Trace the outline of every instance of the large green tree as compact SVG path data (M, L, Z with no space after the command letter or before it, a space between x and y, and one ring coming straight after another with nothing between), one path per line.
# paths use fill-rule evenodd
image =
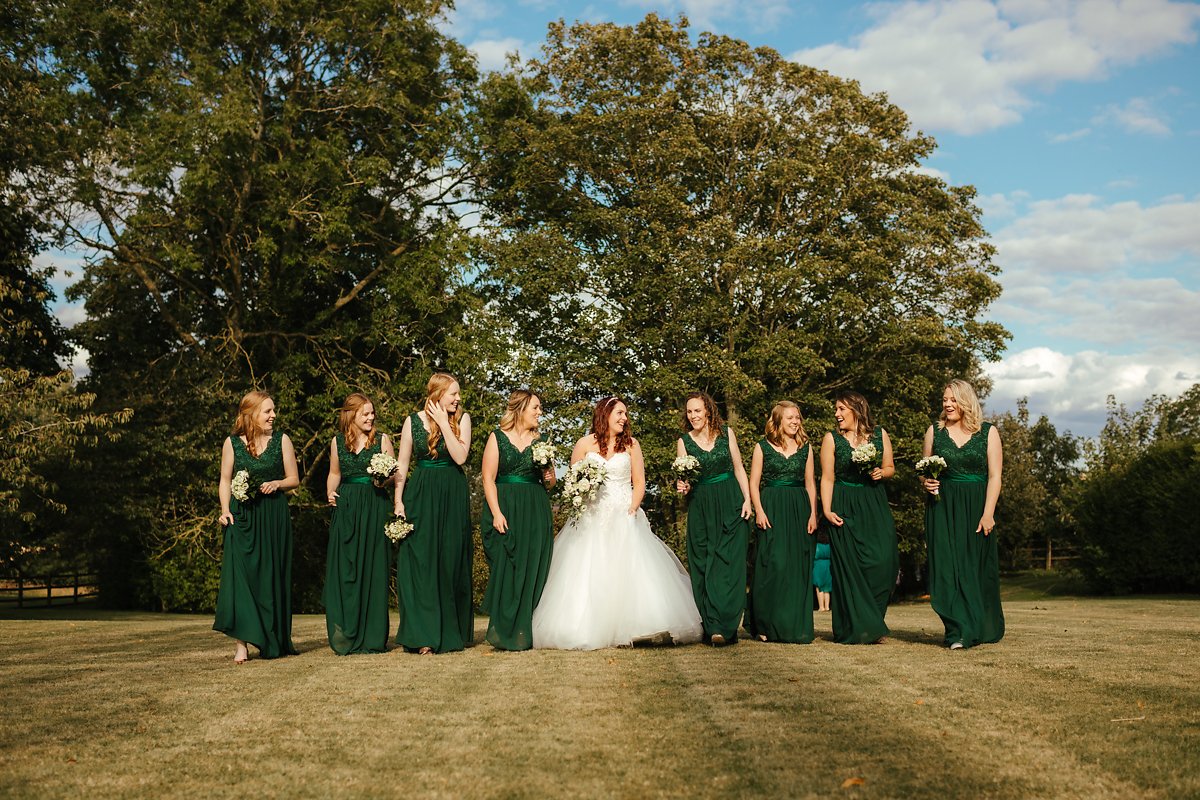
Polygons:
M484 82L477 136L487 232L478 242L479 278L497 320L513 341L505 360L519 359L567 418L576 422L596 398L613 390L629 396L648 452L650 474L662 477L678 430L677 409L688 389L707 389L722 403L749 451L772 401L789 396L801 403L817 436L832 423L831 394L842 387L863 390L905 458L918 456L919 440L947 377L978 377L980 361L999 354L1007 333L981 316L1000 291L971 187L951 187L920 168L936 145L881 95L865 95L856 83L786 60L772 50L706 32L692 42L686 21L675 24L651 15L635 26L554 23L540 57ZM919 529L909 515L905 548L914 548Z
M94 255L74 293L86 303L88 319L73 332L91 356L89 384L104 407L131 405L139 419L129 438L97 455L102 499L89 521L97 548L110 553L106 583L120 598L190 609L211 603L219 536L215 521L217 452L242 392L264 387L273 393L311 485L320 483L336 405L352 388L376 395L384 422L396 426L430 369L451 362L468 300L460 290L463 249L454 207L467 175L459 150L475 67L466 51L439 31L439 0L349 0L334 5L307 0L201 3L149 0L108 3L66 0L40 4L56 68L72 85L65 121L72 132L70 165L53 188L63 232ZM318 563L324 518L302 489L298 513L300 562Z

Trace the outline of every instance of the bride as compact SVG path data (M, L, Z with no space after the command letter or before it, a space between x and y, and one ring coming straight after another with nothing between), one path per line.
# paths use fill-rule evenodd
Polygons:
M599 460L606 468L606 478L593 502L576 518L567 523L555 541L547 582L533 616L533 647L587 650L624 645L643 640L681 644L700 641L702 634L701 619L693 599L689 576L674 553L654 535L640 506L645 490L645 469L640 445L630 434L627 406L618 397L607 397L594 409L591 432L576 443L570 463L586 458Z

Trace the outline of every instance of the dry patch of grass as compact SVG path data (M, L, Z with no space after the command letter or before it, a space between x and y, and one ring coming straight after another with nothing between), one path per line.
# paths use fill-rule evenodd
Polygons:
M335 657L325 646L323 618L305 615L294 620L299 657L233 666L231 644L210 629L211 618L61 609L7 614L0 622L0 797L255 796L628 797L1119 798L1200 796L1200 599L1088 599L1040 595L1024 587L1007 603L1008 635L1001 644L952 653L940 647L940 623L926 604L898 605L888 613L894 636L881 646L849 647L830 643L828 615L818 615L819 641L808 647L744 642L733 647L501 653L482 643L461 654Z

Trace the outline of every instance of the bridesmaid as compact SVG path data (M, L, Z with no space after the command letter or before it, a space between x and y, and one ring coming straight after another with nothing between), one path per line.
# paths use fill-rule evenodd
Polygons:
M999 590L997 537L992 535L995 524L994 513L1001 487L1002 447L997 428L982 419L982 409L972 385L957 378L945 386L938 426L927 429L922 454L940 456L948 463L939 480L921 479L926 490L941 499L927 502L925 517L931 603L945 625L945 643L951 650L1000 641L1005 631Z
M816 491L812 453L799 408L793 401L781 401L774 406L766 425L765 437L753 449L749 486L758 528L746 628L763 641L810 643L814 637L812 590L814 551L813 534L817 527L816 508Z
M715 403L706 392L694 392L688 396L683 417L684 434L677 442L677 455L693 455L702 466L688 510L687 529L687 554L694 598L701 615L705 638L714 645L734 643L746 603L747 555L749 523L752 512L747 478L734 433L722 421ZM694 489L689 482L677 481L677 491L686 495Z
M219 493L221 507L220 522L224 527L222 564L213 629L230 635L236 642L234 662L240 665L248 659L247 643L255 645L264 659L297 654L291 639L291 600L292 528L286 492L299 486L298 469L291 439L274 428L276 413L272 398L264 392L253 391L242 397L232 434L223 444ZM233 497L231 486L235 473L245 471L249 474L249 498L243 503Z
M830 597L832 590L832 579L830 563L830 538L826 529L823 525L816 533L816 545L813 570L813 583L816 596L817 612L830 612Z
M825 434L821 450L821 497L826 519L831 523L832 621L834 641L845 644L877 643L890 632L884 621L888 602L899 569L896 531L882 481L892 477L894 470L891 442L886 431L872 424L866 398L857 392L843 391L835 396L837 431ZM852 449L871 441L881 456L881 464L867 470L851 461Z
M381 452L394 457L394 449L388 436L377 432L373 402L362 393L351 393L339 411L338 431L330 447L330 469L327 481L327 500L333 508L328 546L324 600L329 645L337 655L386 652L389 624L388 602L390 563L390 545L383 530L390 518L390 506L386 492L374 485L367 471L372 458Z
M541 597L550 565L553 538L553 518L547 491L556 481L553 464L540 469L533 464L532 445L539 441L538 426L542 410L540 398L529 390L517 390L511 394L498 428L489 435L482 459L482 483L486 503L482 513L481 532L490 570L483 606L489 617L486 640L496 648L506 650L524 650L532 648L532 614Z
M472 577L472 534L468 488L462 468L468 457L471 439L471 419L461 408L460 386L452 375L434 372L427 383L425 408L409 416L404 423L397 456L398 466L395 494L395 514L406 517L415 528L399 546L396 570L399 601L399 624L395 641L408 651L424 654L462 650L473 638ZM411 462L414 466L411 479L405 480Z

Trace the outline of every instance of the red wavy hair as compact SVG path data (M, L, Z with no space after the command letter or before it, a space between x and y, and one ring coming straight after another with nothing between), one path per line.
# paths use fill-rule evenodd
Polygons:
M619 403L628 406L620 397L610 396L601 400L594 409L590 433L595 437L602 457L607 457L607 447L609 431L608 418ZM630 432L631 422L627 420L624 430L619 433L615 440L615 453L623 452L633 444L633 438Z

